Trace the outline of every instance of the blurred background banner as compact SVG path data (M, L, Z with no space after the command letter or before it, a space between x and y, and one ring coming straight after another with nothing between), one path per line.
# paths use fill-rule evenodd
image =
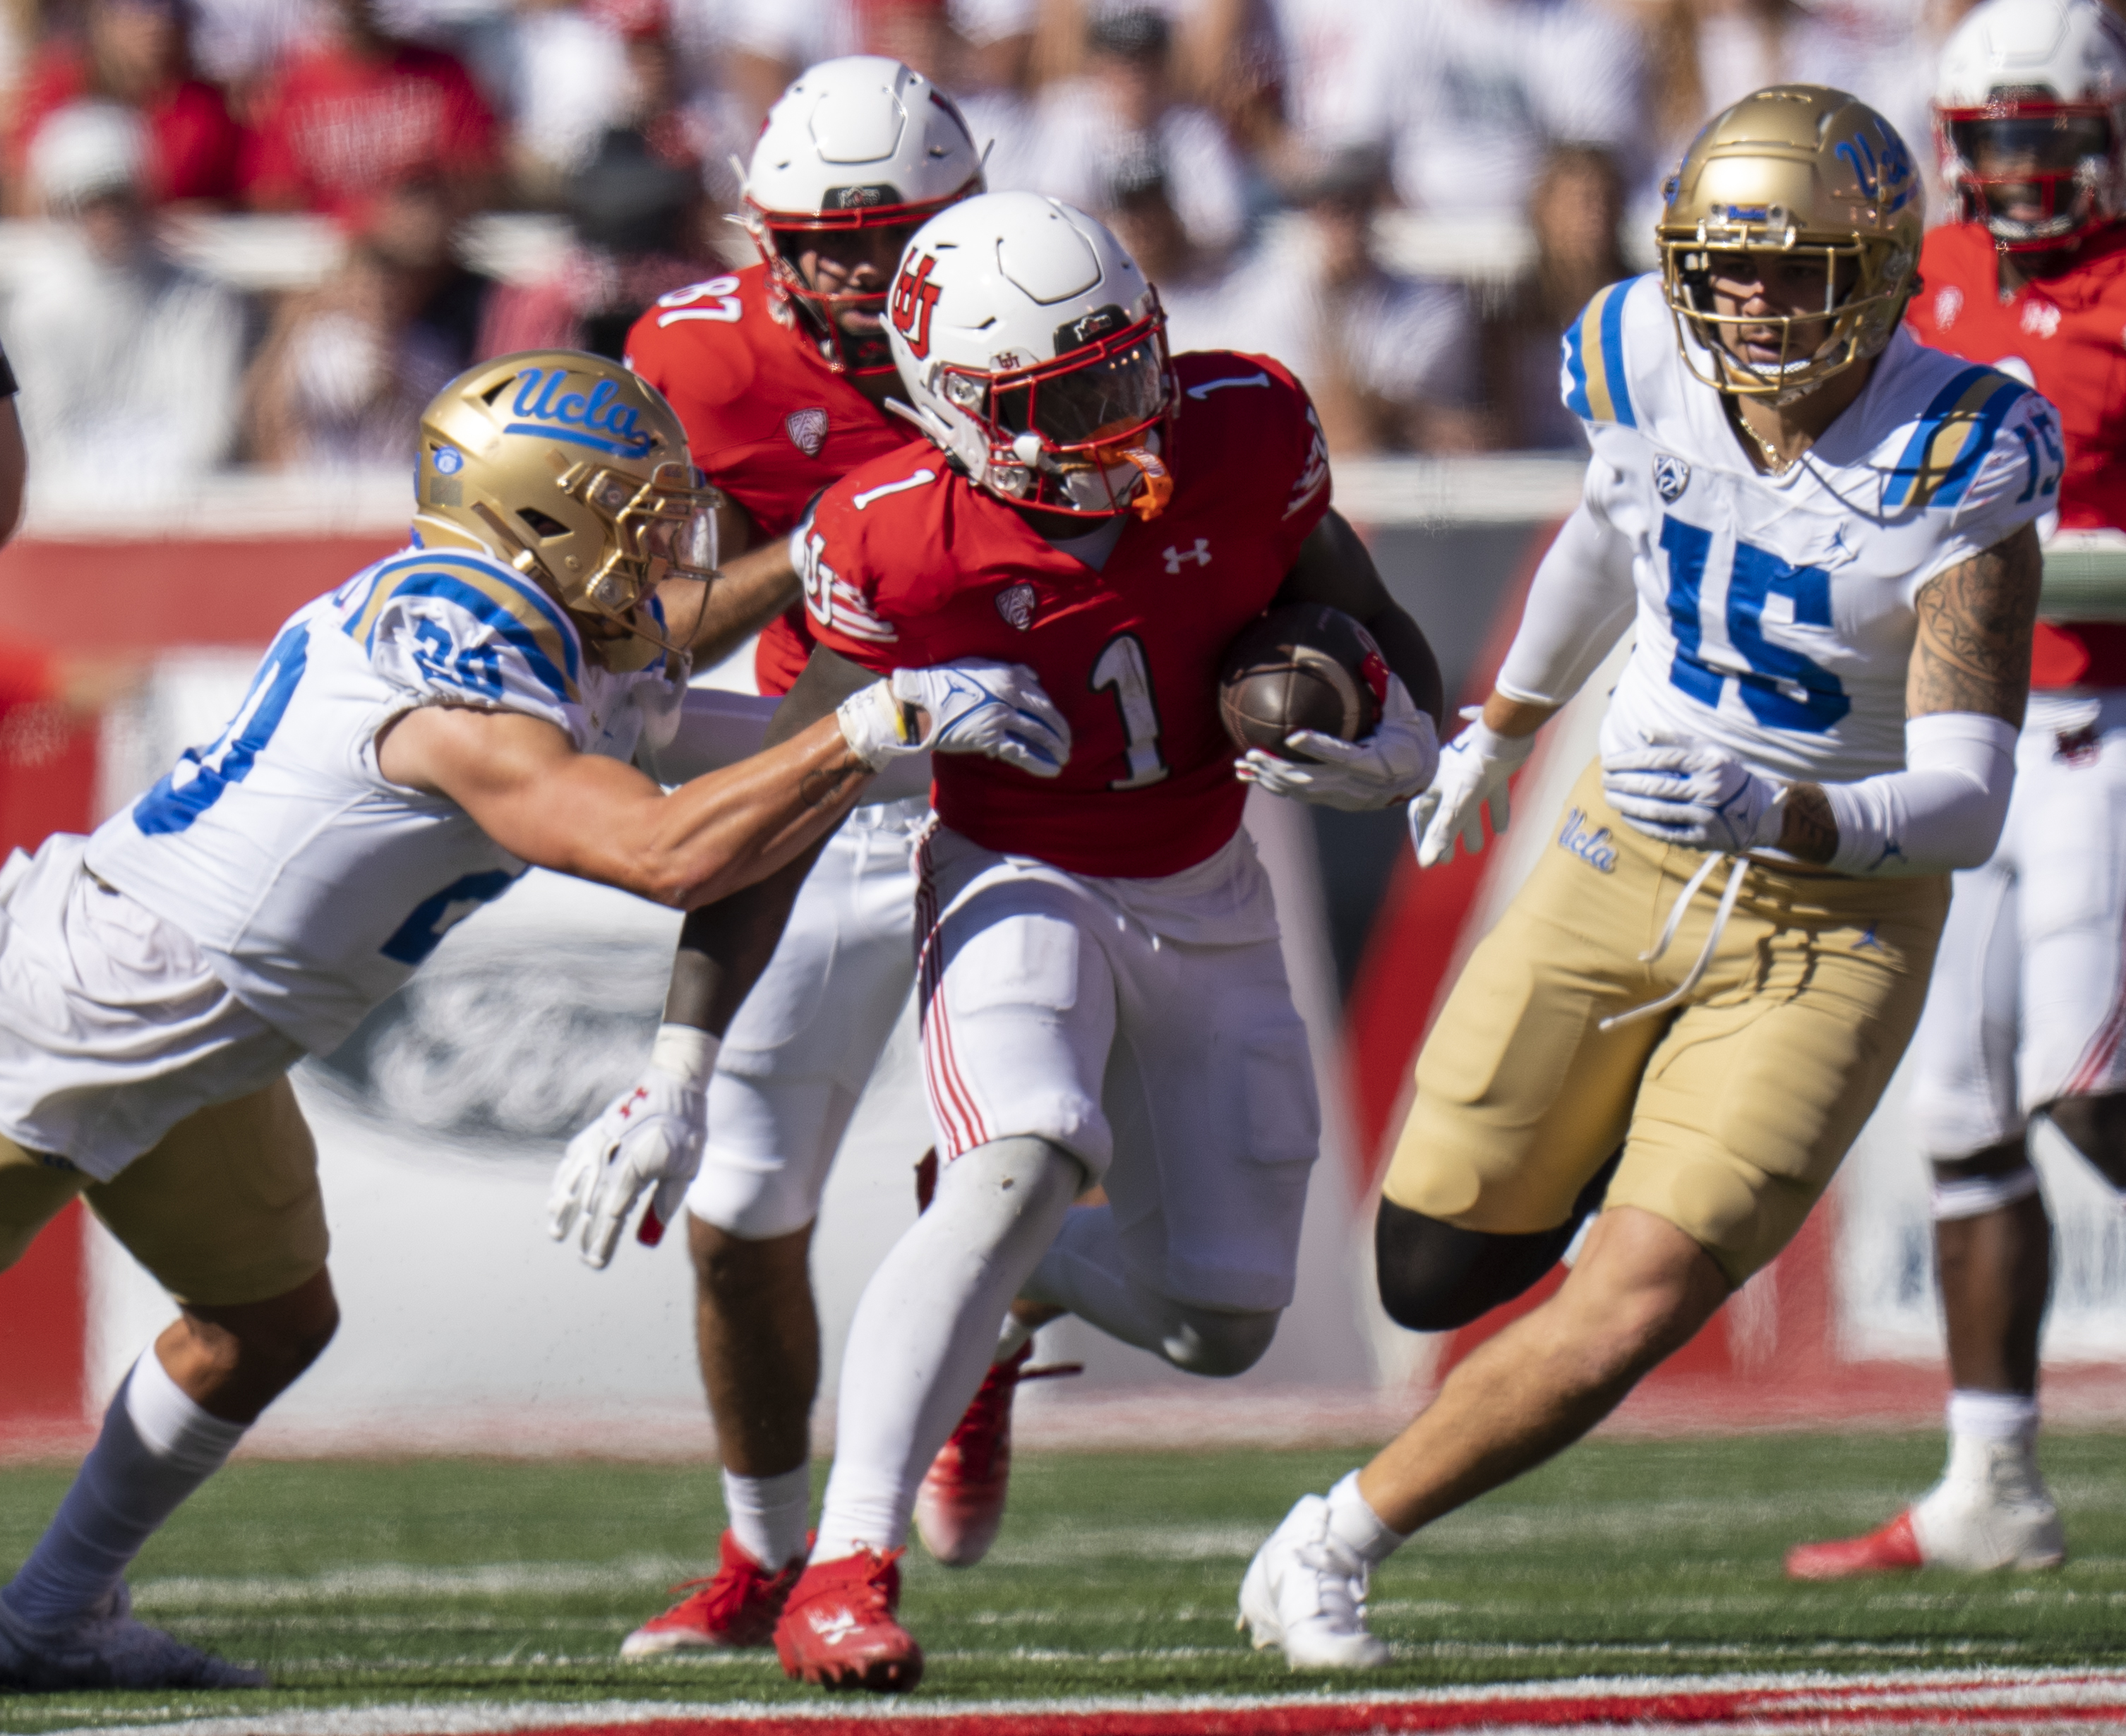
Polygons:
M543 1235L543 1198L564 1141L638 1066L657 1020L677 918L623 895L536 872L508 897L454 929L425 971L333 1055L300 1068L296 1085L318 1134L347 1324L329 1354L259 1427L256 1451L307 1453L408 1449L683 1455L711 1450L692 1356L691 1279L677 1239L593 1273ZM1327 1132L1311 1197L1298 1299L1263 1364L1235 1382L1195 1381L1068 1322L1047 1330L1039 1354L1086 1361L1083 1379L1028 1389L1021 1426L1028 1441L1185 1441L1208 1426L1235 1440L1368 1436L1391 1426L1475 1343L1549 1288L1460 1333L1426 1338L1388 1326L1370 1294L1371 1186L1398 1122L1417 1044L1462 959L1551 839L1566 788L1589 754L1613 672L1604 672L1553 729L1517 783L1514 828L1479 856L1419 876L1397 813L1356 816L1256 798L1247 816L1274 879L1296 995L1313 1038ZM208 480L158 526L39 516L0 559L0 633L137 664L97 726L10 724L0 843L30 846L52 828L82 828L126 801L226 720L281 616L402 540L399 477L351 473L322 488L313 477ZM1635 1396L1613 1426L1667 1431L1930 1418L1943 1393L1923 1164L1894 1088L1802 1238ZM1339 500L1366 534L1391 587L1434 638L1452 692L1474 697L1488 686L1538 555L1578 493L1580 460L1566 455L1356 460L1339 469ZM0 1444L17 1451L81 1438L137 1347L171 1316L168 1302L110 1239L76 1214L0 1282ZM813 1261L827 1337L824 1434L846 1320L873 1265L914 1213L912 1167L931 1139L907 1018L857 1116L825 1201ZM2119 1408L2126 1219L2072 1161L2040 1146L2037 1155L2062 1222L2059 1288L2048 1332L2048 1402L2057 1414ZM701 679L749 687L749 654Z

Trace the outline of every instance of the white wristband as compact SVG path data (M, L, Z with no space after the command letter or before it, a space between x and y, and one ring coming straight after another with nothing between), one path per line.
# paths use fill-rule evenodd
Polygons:
M920 749L920 743L914 740L906 708L896 696L891 680L881 680L868 685L845 700L837 710L838 720L849 748L872 771L880 771L894 760Z
M693 1090L705 1091L712 1075L721 1040L703 1029L667 1021L660 1026L650 1056L650 1065L675 1078Z

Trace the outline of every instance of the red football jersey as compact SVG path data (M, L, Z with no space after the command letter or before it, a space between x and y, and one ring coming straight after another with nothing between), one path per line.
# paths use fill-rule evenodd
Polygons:
M765 266L756 265L665 295L638 320L628 336L626 365L667 397L687 429L694 463L751 517L759 541L787 535L818 493L860 464L905 446L910 431L828 366L807 336L777 317L768 293ZM812 643L801 602L763 631L756 653L756 682L763 695L785 693L806 664Z
M819 642L872 670L924 667L973 655L1029 665L1070 725L1074 750L1061 776L1045 781L977 754L937 756L932 800L942 820L980 845L1094 876L1153 877L1179 872L1214 854L1237 829L1245 795L1217 710L1221 655L1240 629L1269 604L1330 502L1327 449L1306 394L1281 366L1264 357L1212 351L1176 358L1182 391L1168 456L1175 489L1166 510L1149 522L1128 515L1104 568L1097 572L1049 544L1016 509L972 484L926 441L867 464L829 488L801 533L806 600Z
M2062 529L2126 528L2126 224L2091 237L2067 273L2025 285L2005 303L2001 300L1997 250L1982 224L1957 224L1936 228L1925 237L1920 265L1923 289L1909 306L1906 318L1922 342L1973 361L1993 364L2013 358L2026 364L2034 386L2059 410L2067 453L2058 506ZM2036 686L2126 686L2126 624L2040 622L2032 673Z

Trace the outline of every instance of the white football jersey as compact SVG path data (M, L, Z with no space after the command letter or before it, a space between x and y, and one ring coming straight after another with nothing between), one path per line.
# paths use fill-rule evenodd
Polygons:
M1657 274L1603 290L1565 334L1561 387L1567 408L1584 419L1594 448L1584 495L1590 511L1629 542L1637 593L1636 644L1605 719L1600 743L1604 755L1661 738L1711 742L1758 771L1787 781L1849 781L1903 768L1907 665L1916 634L1915 598L1926 582L2054 507L2064 460L2057 413L2044 399L2006 374L1924 347L1900 327L1860 395L1799 460L1775 477L1753 466L1717 394L1687 368ZM1693 344L1699 371L1712 371L1710 356Z
M229 990L263 1018L313 1053L331 1051L428 956L453 924L506 890L527 867L489 839L456 803L391 784L377 769L376 737L390 719L425 704L459 704L522 712L559 725L580 752L628 759L649 718L669 710L676 697L659 662L640 673L615 674L588 657L568 614L533 581L475 551L414 549L386 558L296 612L279 631L234 718L213 743L187 750L174 771L96 831L86 851L88 870L193 939Z

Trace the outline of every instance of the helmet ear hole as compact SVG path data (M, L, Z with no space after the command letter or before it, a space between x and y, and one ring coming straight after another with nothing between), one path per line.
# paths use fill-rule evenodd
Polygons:
M516 515L543 540L571 534L569 527L555 518L535 507L520 506Z

